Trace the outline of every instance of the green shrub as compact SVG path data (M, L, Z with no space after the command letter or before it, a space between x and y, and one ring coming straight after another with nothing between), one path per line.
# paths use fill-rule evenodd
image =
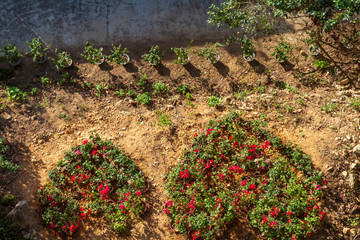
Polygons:
M6 92L9 100L15 101L20 100L26 99L27 96L26 93L22 92L19 88L15 87L6 87Z
M209 107L214 107L221 104L221 102L220 98L219 98L215 96L210 96L208 102Z
M153 87L155 91L154 90L154 94L167 94L168 92L168 87L165 83L161 82L156 82L158 83L153 84Z
M142 214L145 209L145 203L146 199L143 193L148 189L142 172L138 170L134 162L110 141L102 141L98 135L91 135L89 140L85 140L83 144L75 146L65 153L65 156L49 174L50 182L40 188L38 194L38 198L42 208L42 217L46 225L60 235L64 240L66 235L71 236L79 228L81 219L84 224L90 215L97 218L102 218L106 221L109 228L115 231L121 232L127 229L131 223Z
M191 146L185 149L178 163L168 171L165 188L169 197L164 210L171 220L173 227L178 229L180 233L188 238L197 239L214 239L222 234L226 226L236 218L244 225L249 224L258 229L262 238L284 240L293 239L304 239L316 230L325 214L320 208L323 189L326 183L321 174L313 170L310 157L294 145L290 143L284 144L281 139L264 129L265 123L258 121L248 121L242 118L237 113L233 112L229 115L216 120L210 120L203 130L195 133Z
M143 104L144 105L150 105L152 100L148 92L146 92L142 94L138 94L136 100L137 101Z
M160 64L163 58L163 53L161 53L158 45L156 45L151 47L148 54L144 54L141 56L144 61L148 61L150 64L151 65L155 66Z
M316 59L315 62L315 67L319 69L324 69L330 66L330 63L328 61L324 60L322 60Z

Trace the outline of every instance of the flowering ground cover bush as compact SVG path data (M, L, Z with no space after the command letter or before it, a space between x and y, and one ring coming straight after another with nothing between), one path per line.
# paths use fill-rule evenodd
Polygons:
M244 120L239 114L233 112L228 116L218 120L210 120L205 130L195 134L192 145L189 149L185 149L183 156L178 164L171 169L167 176L166 188L169 198L164 210L171 219L173 227L177 228L180 232L192 239L213 239L222 234L226 225L232 222L233 218L238 218L241 222L250 221L251 225L259 229L263 238L270 239L302 239L311 234L319 224L325 213L321 211L319 201L322 196L323 188L326 182L321 175L312 169L310 157L297 147L289 143L285 143L279 138L273 135L264 129L265 123Z
M56 234L68 235L72 235L79 226L80 222L90 218L105 218L109 223L109 228L120 233L128 227L132 220L141 215L146 210L145 203L146 199L143 195L147 188L147 184L141 171L138 170L134 162L110 141L102 141L98 135L91 135L89 141L85 140L82 145L72 147L54 169L49 174L50 182L42 187L38 193L39 202L43 208L43 212L42 217L47 226L55 230Z

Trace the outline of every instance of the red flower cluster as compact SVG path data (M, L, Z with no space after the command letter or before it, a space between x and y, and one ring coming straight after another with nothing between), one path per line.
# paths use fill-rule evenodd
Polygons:
M179 177L185 179L189 177L190 175L190 173L188 169L186 169L185 172L181 171L179 173Z

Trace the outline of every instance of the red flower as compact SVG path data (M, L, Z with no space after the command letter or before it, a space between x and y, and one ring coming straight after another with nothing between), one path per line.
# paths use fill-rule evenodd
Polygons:
M120 205L119 208L119 209L123 210L121 209L124 209L124 205Z
M81 217L82 219L86 219L87 215L85 213L81 213Z
M244 179L241 183L241 187L242 186L246 185L247 181L245 180Z
M136 197L137 196L141 195L141 191L137 191L136 193Z
M264 217L262 221L265 223L267 222L267 217L268 216Z
M87 144L88 142L88 140L84 140L83 145Z
M208 129L206 135L209 135L212 130L213 132L214 128L210 128L212 129Z
M165 214L170 214L170 213L169 209L164 209Z
M167 207L172 206L173 206L173 202L171 201L167 201L166 205Z

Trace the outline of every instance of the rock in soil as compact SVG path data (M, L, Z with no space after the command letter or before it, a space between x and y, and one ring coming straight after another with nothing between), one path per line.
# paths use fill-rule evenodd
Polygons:
M360 144L356 145L353 149L353 153L354 153L358 156L360 156Z
M6 217L7 220L9 220L9 222L20 223L26 222L25 220L29 217L28 210L28 204L27 200L24 200L17 203L17 204L12 210Z

